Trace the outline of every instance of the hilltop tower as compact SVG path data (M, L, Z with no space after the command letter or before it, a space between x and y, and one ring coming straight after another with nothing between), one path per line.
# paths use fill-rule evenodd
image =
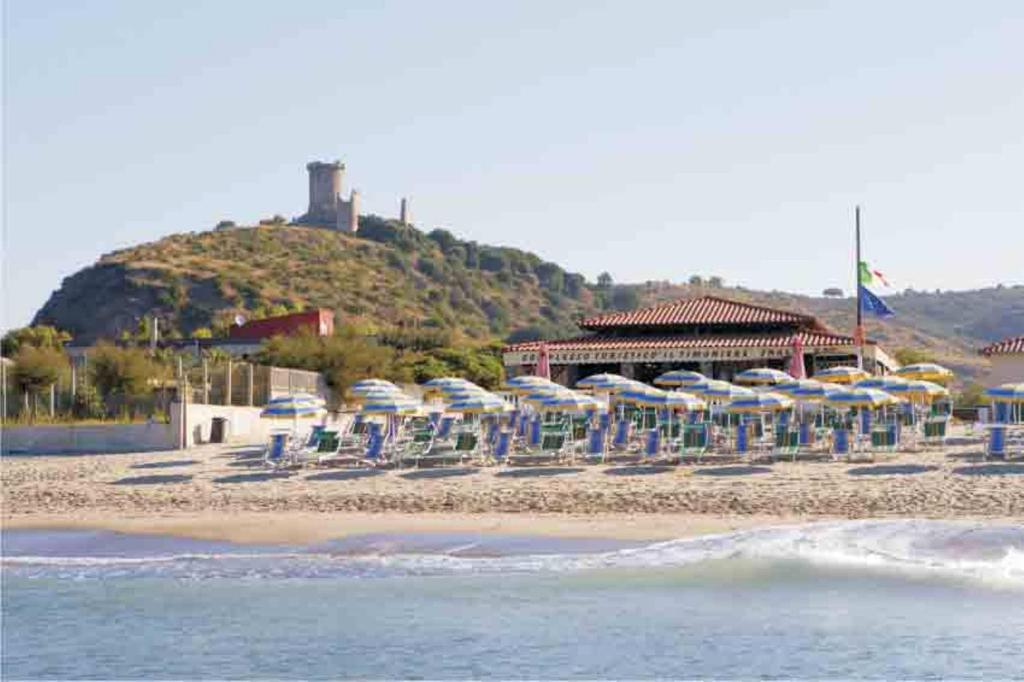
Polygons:
M337 203L336 222L335 226L337 230L354 235L358 230L359 194L357 190L351 190L349 201L343 201L340 196L336 197Z
M334 226L339 212L339 198L342 193L345 165L338 161L330 163L315 161L306 165L309 176L309 202L307 213L302 217L301 221L319 225Z
M400 221L403 226L408 226L411 221L411 216L409 208L409 201L407 197L403 197L401 200L400 209Z

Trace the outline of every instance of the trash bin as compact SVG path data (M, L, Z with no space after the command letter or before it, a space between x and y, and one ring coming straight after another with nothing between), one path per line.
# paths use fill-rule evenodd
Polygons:
M213 417L212 420L210 435L210 443L223 443L226 441L228 424L227 418L221 417Z

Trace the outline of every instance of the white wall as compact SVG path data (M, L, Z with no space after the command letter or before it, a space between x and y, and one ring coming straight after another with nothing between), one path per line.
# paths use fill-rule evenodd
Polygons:
M58 425L4 427L0 436L3 453L58 454L114 453L170 450L176 449L178 442L178 433L173 424L150 423L140 424Z
M1005 383L1015 383L1024 382L1024 354L1016 354L994 355L990 357L992 369L988 383L993 386L999 385Z
M213 418L222 417L228 420L226 436L227 442L242 445L253 445L265 443L272 431L284 429L291 430L297 425L300 432L308 431L316 424L324 423L324 417L308 418L296 420L275 420L260 418L261 407L226 406L201 404L188 404L185 422L182 448L209 442ZM176 403L172 408L172 426L176 434L182 433L179 419L180 409ZM344 415L339 419L332 416L328 419L328 423L344 426L346 421L350 416Z

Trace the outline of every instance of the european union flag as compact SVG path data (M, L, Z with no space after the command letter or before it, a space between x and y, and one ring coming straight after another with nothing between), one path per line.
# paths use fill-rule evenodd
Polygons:
M859 285L861 302L861 311L867 313L871 313L879 317L889 317L896 314L884 301L869 289L863 285Z

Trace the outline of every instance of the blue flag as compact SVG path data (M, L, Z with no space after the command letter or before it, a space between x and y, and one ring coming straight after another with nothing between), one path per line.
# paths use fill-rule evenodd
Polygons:
M889 317L895 315L895 312L878 296L862 284L859 286L861 298L861 311L867 313L871 313L879 317Z

